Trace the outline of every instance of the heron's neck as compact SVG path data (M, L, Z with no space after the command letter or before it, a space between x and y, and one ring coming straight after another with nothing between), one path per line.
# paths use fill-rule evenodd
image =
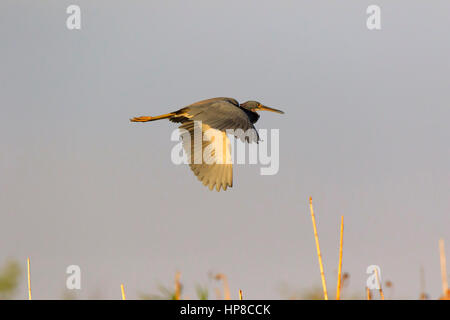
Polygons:
M240 107L247 115L248 116L251 123L253 124L257 122L260 116L257 112L252 111L245 108Z

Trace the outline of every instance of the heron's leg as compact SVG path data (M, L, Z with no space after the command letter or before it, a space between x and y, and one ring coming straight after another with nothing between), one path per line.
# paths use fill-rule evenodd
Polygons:
M139 117L135 117L129 120L132 122L146 122L151 121L152 117L148 116L143 116Z
M149 116L145 116L137 117L130 119L131 122L146 122L151 121L168 118L172 117L175 114L173 113L169 113L162 115L153 117Z

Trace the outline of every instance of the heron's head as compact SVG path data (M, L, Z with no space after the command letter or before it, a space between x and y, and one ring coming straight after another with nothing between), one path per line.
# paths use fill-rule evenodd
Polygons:
M284 114L284 112L280 110L272 108L265 106L259 102L257 101L248 101L239 105L245 109L253 112L260 111L270 111L282 114Z

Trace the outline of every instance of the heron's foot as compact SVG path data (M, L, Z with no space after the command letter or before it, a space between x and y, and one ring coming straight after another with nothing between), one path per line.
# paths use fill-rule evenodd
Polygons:
M147 122L152 120L152 117L148 116L143 116L139 117L135 117L129 120L132 122Z

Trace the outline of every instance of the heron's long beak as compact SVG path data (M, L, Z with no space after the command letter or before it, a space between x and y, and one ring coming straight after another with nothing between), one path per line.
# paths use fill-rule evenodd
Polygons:
M280 110L272 108L262 105L260 105L257 110L264 111L269 111L278 113L283 114L284 114L284 112Z

